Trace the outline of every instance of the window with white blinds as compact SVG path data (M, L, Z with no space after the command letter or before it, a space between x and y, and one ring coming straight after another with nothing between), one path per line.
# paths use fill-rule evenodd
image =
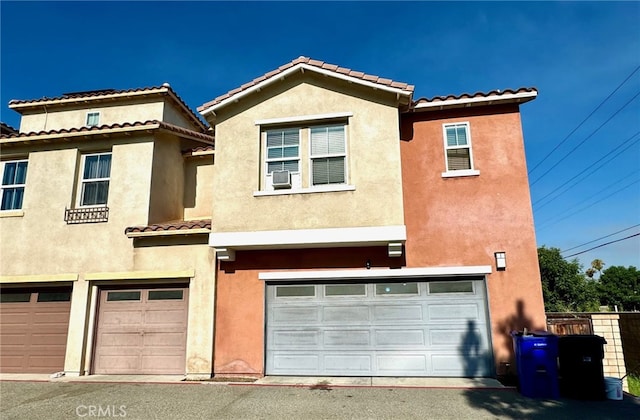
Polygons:
M299 151L300 147L300 137L298 128L286 129L270 130L266 132L266 158L267 174L271 174L274 171L280 171L287 170L291 172L298 172L300 155Z
M446 155L446 170L450 171L469 170L473 169L473 165L471 153L471 141L469 133L469 123L458 123L456 124L448 124L443 126L444 132L445 149Z
M311 147L311 185L342 184L346 182L345 166L346 158L345 129L345 125L332 125L326 126L311 127L310 131Z

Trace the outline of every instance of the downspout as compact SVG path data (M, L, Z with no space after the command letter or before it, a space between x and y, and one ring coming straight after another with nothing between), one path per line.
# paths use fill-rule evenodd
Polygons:
M43 105L43 107L45 114L45 119L44 124L43 131L46 131L47 128L48 114L46 107L46 105Z

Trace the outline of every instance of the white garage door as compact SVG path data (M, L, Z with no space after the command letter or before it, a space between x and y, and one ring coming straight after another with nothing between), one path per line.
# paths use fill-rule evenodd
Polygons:
M472 377L491 376L492 355L490 351L484 279L474 278L421 281L374 283L289 284L267 284L267 317L266 374L275 375L353 376L435 376Z

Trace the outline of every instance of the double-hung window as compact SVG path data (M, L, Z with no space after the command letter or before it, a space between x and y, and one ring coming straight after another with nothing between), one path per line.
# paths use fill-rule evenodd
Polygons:
M102 153L98 154L83 155L83 161L82 180L79 205L81 206L101 206L107 204L109 186L111 162L112 153Z
M444 132L446 159L446 168L447 172L473 170L473 165L471 149L471 142L468 123L458 123L454 124L445 124L443 128Z
M299 178L300 168L300 130L296 128L269 130L266 133L266 165L267 181L268 185L272 185L273 172L278 171L289 171L293 178Z
M341 125L319 126L310 128L311 147L311 185L342 184L346 183L345 170L346 158L345 135L345 125Z
M2 196L1 201L1 210L18 210L22 209L23 200L28 162L24 159L19 161L8 161L3 163L3 167L2 188L1 192Z

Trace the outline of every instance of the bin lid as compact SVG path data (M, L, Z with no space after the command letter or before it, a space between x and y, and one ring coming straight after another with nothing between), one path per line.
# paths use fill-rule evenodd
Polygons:
M526 336L543 337L556 337L556 335L550 332L546 331L538 330L540 331L528 331ZM522 331L512 331L511 334L513 336L525 336Z

